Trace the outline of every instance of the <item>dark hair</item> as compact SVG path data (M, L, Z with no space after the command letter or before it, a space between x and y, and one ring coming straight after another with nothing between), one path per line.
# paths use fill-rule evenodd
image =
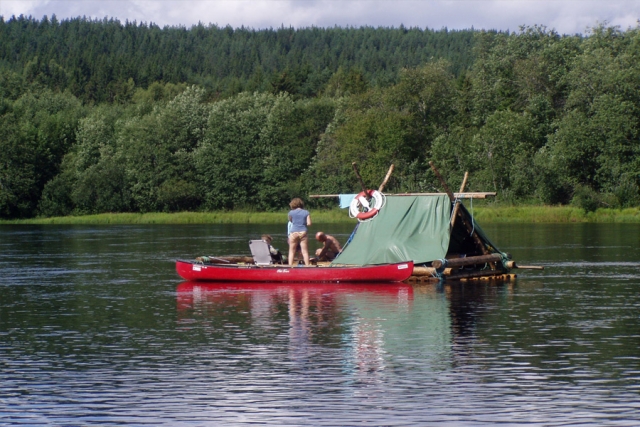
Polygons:
M299 198L295 198L290 202L289 206L290 204L291 209L302 208L304 208L304 202Z

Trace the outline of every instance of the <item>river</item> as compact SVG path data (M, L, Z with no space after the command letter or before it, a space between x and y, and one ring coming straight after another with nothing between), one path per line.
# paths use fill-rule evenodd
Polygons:
M265 232L273 235L275 246L285 250L285 226L228 225L138 226L0 226L0 425L132 425L203 426L216 425L479 426L483 425L606 426L640 426L640 224L489 225L483 227L496 245L522 264L545 265L545 271L517 271L518 279L508 283L393 285L228 285L183 283L175 272L174 259L248 253L247 241ZM344 242L352 229L346 224L323 227Z

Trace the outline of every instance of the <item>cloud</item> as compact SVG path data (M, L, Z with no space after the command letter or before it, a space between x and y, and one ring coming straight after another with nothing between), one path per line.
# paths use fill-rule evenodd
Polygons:
M7 19L14 15L32 16L38 19L55 14L60 19L82 16L98 19L106 17L161 25L182 25L188 27L199 22L223 26L261 28L289 27L374 26L396 27L401 26L440 29L446 27L450 29L494 29L515 31L522 25L542 25L566 34L583 33L589 27L605 22L611 25L618 25L624 29L635 27L640 16L640 2L629 0L519 0L187 0L117 0L105 1L81 0L1 0L0 13Z

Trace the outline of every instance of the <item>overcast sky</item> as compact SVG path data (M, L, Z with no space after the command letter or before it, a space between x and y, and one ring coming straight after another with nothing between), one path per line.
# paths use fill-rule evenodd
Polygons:
M402 24L408 27L439 29L446 27L450 29L493 29L517 31L520 25L543 25L564 34L585 33L588 28L604 22L626 29L637 26L640 18L640 0L279 0L151 0L0 0L0 14L6 21L13 15L32 16L40 20L45 14L50 17L55 14L60 19L82 16L101 19L105 17L140 22L174 26L179 25L189 27L198 23L237 27L243 26L257 29L283 26L288 27L372 26L396 27Z

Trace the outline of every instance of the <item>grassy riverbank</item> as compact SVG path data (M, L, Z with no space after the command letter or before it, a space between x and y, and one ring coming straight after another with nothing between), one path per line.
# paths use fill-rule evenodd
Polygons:
M285 222L287 211L279 212L191 212L169 213L147 213L143 214L129 213L113 213L93 215L41 218L22 220L0 221L0 224L233 224L276 224ZM570 223L583 222L606 223L640 223L640 208L614 209L599 209L595 212L585 213L582 209L568 206L485 206L472 208L467 205L468 209L473 211L474 217L481 223ZM346 210L312 210L311 215L314 223L322 224L355 222L348 215Z
M640 208L612 209L598 209L597 211L586 213L583 209L570 206L503 206L501 207L482 207L473 209L473 216L481 223L640 223Z
M109 213L93 215L42 218L6 221L0 221L0 224L273 224L286 223L287 211L277 212L248 212L235 211L231 212L190 212L168 213ZM336 223L354 221L348 217L347 211L334 210L314 210L311 214L314 223Z

